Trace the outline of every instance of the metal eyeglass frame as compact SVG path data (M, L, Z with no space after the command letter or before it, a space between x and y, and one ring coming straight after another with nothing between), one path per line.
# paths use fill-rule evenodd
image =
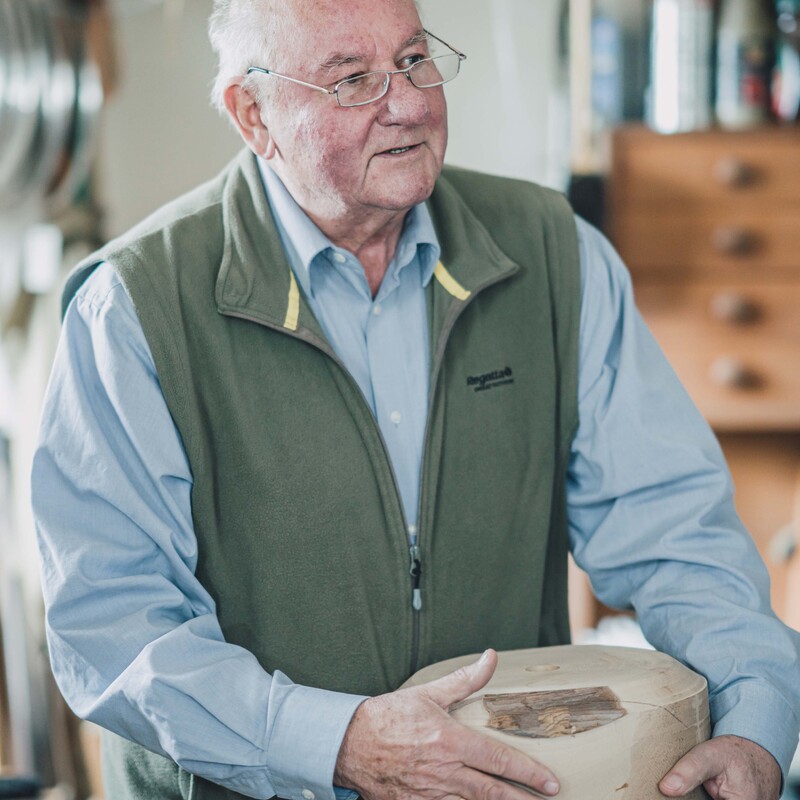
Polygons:
M369 75L385 75L383 90L381 94L369 100L345 105L341 101L338 93L341 86L353 82L353 78L346 79L336 83L332 89L303 81L268 69L255 66L250 66L247 70L246 75L256 72L285 79L297 84L321 91L327 94L335 96L339 106L344 108L357 107L370 104L379 100L388 92L391 76L397 74L404 74L415 87L409 72L420 64L429 61L433 61L443 56L434 56L419 60L410 66L396 70L374 70L358 76L358 80ZM443 40L424 29L425 34L449 48L459 57L459 70L461 61L466 60L467 56ZM418 88L431 88L442 85L448 81L441 82Z

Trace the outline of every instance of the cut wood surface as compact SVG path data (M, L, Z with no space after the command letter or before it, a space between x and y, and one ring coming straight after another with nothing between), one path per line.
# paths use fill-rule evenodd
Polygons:
M664 800L656 784L682 755L711 735L706 680L663 653L629 648L598 646L564 646L499 653L499 665L488 686L450 709L451 715L461 723L517 748L551 768L561 781L560 800ZM479 658L479 653L434 664L415 674L405 685L418 685L440 677ZM707 797L701 788L687 797L696 800Z
M484 706L489 713L488 727L503 731L510 734L535 738L549 738L580 733L612 722L627 713L620 705L619 698L607 687L486 695L483 699Z

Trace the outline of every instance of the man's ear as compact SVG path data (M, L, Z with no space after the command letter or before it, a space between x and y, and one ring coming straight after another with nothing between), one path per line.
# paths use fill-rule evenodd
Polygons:
M238 83L233 82L229 85L224 93L225 106L232 121L246 143L255 154L264 158L269 159L275 154L275 145L262 118L260 107L252 93Z

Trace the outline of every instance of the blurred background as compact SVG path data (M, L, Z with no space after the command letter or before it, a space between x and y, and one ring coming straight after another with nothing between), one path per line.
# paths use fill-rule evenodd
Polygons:
M800 627L800 256L800 0L422 0L425 26L468 54L461 77L447 86L450 115L449 163L544 183L567 193L577 210L609 235L631 268L640 308L687 388L720 437L734 476L737 505L771 571L774 609L789 625ZM208 97L215 66L205 30L212 0L0 0L0 797L101 798L95 730L74 720L54 689L47 667L28 478L42 400L59 331L59 292L67 272L78 260L170 199L217 173L241 147L236 133L210 107ZM646 645L632 618L615 614L596 603L586 577L572 567L571 611L574 640ZM785 797L796 797L797 770Z

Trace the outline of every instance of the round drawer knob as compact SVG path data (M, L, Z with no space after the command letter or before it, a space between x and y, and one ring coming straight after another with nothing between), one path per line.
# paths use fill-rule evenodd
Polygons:
M735 325L745 325L756 321L759 317L759 306L740 292L728 291L718 293L713 296L710 303L710 310L713 317L723 322Z
M755 244L755 237L751 232L743 228L737 227L719 227L714 230L712 234L712 244L715 250L723 254L739 256L748 254L753 251Z
M736 188L746 186L752 183L755 177L755 172L754 168L739 158L731 156L719 160L715 166L714 170L714 174L717 180L721 185L732 188Z
M759 382L757 374L752 370L739 358L732 356L722 356L712 362L709 373L712 381L719 386L734 389L748 389L756 387Z

